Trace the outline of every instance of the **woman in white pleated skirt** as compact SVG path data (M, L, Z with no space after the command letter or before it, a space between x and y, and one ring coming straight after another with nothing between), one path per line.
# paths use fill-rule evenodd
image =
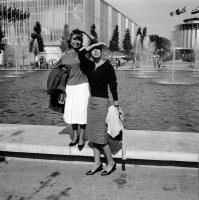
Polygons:
M64 118L65 122L69 124L87 124L87 110L89 94L89 84L87 83L81 83L83 84L75 85L67 85L66 87L66 91L67 97L65 101Z
M86 76L80 68L80 62L78 56L78 50L82 47L83 41L83 34L81 30L76 29L71 32L69 36L68 45L70 49L69 51L65 52L61 59L62 64L67 66L69 69L69 77L66 86L66 94L64 114L63 117L65 122L72 125L73 133L73 137L68 146L75 146L77 143L79 150L82 150L85 144L84 137L87 121L87 110L89 95L90 94L88 80Z

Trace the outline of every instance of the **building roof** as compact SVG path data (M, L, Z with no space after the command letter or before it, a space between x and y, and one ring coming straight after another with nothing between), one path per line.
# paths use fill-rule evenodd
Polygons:
M186 23L199 23L199 17L195 17L191 18L189 18L182 20Z
M122 15L123 15L128 19L135 24L140 27L140 25L138 25L135 21L134 23L134 19L133 21L130 17L126 16L123 12L122 14L122 11L120 11L112 5L110 4L105 0L100 0L110 6L111 8L115 10Z

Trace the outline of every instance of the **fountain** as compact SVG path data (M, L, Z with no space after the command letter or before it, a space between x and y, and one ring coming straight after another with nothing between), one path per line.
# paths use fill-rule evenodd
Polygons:
M135 68L133 73L135 77L142 78L152 78L154 77L150 75L150 71L151 73L152 71L149 66L149 57L153 57L151 55L151 46L149 36L147 33L146 36L144 38L143 42L141 42L141 37L139 34L136 38L136 47L135 52L136 56L135 63Z
M162 72L166 74L166 76L164 76L160 79L156 81L155 82L159 84L174 85L189 85L198 84L198 80L196 76L195 75L195 79L192 75L190 78L190 74L192 73L192 70L188 69L188 64L181 61L176 60L176 51L180 49L181 48L173 47L172 50L173 54L172 58L173 57L171 65L167 65L167 71Z
M196 41L195 39L194 52L195 61L194 66L194 70L192 76L192 77L196 77L199 78L199 39L198 37Z

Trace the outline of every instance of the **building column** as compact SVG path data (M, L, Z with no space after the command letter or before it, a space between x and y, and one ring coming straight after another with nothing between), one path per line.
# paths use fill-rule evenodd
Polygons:
M182 28L180 32L181 33L180 36L181 34L180 47L183 47L184 41L184 34L183 36L184 33Z
M177 45L175 46L179 47L180 45L180 30L178 30L176 31Z
M193 30L191 26L190 37L190 48L193 48L192 44L193 42L193 36L192 38L193 34Z
M128 18L126 18L125 21L125 29L129 28L128 25Z
M100 0L95 0L95 20L96 32L98 33L99 41L101 40L100 36L101 37L100 31L101 33L100 28L100 8L101 8L100 4Z
M108 6L108 44L106 45L109 45L109 41L111 40L112 34L112 7L110 6Z
M181 45L183 49L184 46L184 29L182 29L182 42Z
M121 48L122 41L121 36L121 15L122 14L118 13L118 25L119 39L119 47Z
M195 48L196 36L196 29L193 28L192 31L192 48Z
M131 31L130 29L131 33L131 39L132 45L134 43L135 39L135 24L131 22Z
M190 41L191 37L190 39L191 33L191 29L188 29L188 34L187 39L188 37L187 42L187 48L191 48L190 45L191 44Z
M199 51L199 27L196 31L196 49L198 49Z
M184 48L187 48L188 34L188 30L186 28L184 31Z

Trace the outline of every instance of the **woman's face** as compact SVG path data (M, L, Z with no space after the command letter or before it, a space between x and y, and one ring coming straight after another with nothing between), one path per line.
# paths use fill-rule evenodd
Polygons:
M74 34L71 39L71 45L73 49L78 49L82 47L82 43L81 36L80 35Z
M95 59L97 59L101 57L102 53L101 49L97 48L95 48L91 50L91 56Z

